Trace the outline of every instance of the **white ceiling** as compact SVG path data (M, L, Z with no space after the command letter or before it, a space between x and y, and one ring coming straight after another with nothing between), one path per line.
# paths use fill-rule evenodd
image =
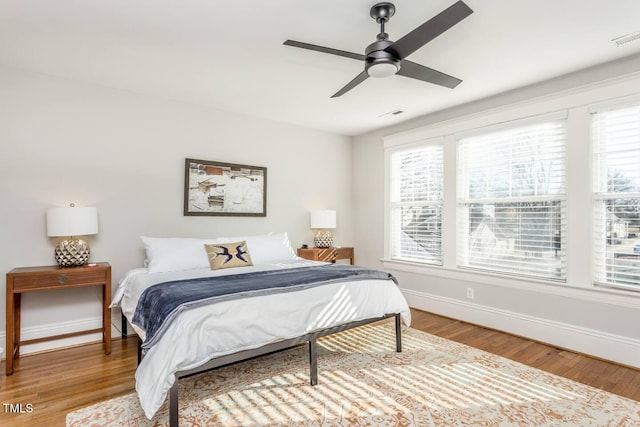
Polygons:
M429 113L451 107L640 52L640 40L617 47L611 39L640 31L640 0L547 0L525 1L503 0L464 0L475 13L407 58L464 80L453 90L398 76L382 79L369 79L339 99L329 97L364 69L362 64L355 60L281 45L286 38L358 53L375 40L379 27L368 13L375 0L224 0L119 0L97 1L63 0L0 0L0 64L107 86L348 135L357 135ZM385 29L394 41L452 4L455 0L395 0L396 13ZM397 116L383 114L399 109L405 112Z

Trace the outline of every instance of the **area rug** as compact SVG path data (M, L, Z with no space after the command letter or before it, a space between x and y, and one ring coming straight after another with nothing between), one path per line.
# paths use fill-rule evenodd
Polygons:
M310 387L307 346L298 347L180 380L180 426L370 426L581 426L640 426L640 402L628 399L517 363L504 358L410 328L403 330L403 353L395 353L394 325L388 323L362 327L321 339L318 348L319 384ZM67 426L168 426L167 402L150 421L145 417L134 393L71 412L67 416Z

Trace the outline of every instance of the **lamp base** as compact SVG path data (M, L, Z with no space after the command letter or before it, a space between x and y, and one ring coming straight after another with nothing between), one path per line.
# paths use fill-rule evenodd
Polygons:
M331 232L327 230L321 230L316 233L314 239L314 243L315 247L322 248L327 248L333 246L333 237Z
M90 249L88 243L79 239L72 238L70 239L61 241L55 248L54 255L56 262L61 266L66 267L81 266L87 263L90 253Z

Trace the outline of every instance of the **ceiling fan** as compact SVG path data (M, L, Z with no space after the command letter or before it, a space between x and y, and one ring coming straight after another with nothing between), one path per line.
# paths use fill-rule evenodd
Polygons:
M460 0L440 13L416 28L395 42L388 39L388 35L385 31L385 25L395 13L395 6L389 2L376 3L370 10L370 15L380 26L380 32L377 36L377 40L366 48L364 55L292 40L285 40L284 45L317 51L364 61L364 70L345 86L333 95L332 98L341 96L361 83L369 77L387 77L395 74L451 88L455 88L462 80L438 71L407 60L408 56L474 12L464 2Z

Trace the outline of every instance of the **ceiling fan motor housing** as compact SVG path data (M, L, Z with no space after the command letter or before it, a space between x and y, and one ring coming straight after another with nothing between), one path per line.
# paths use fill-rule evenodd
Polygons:
M365 53L366 57L365 62L365 71L372 77L384 77L395 74L400 68L401 60L395 52L391 49L385 50L395 42L393 42L387 39L379 39L377 41L371 44L366 48ZM386 72L380 73L376 71L382 69L386 69ZM374 70L369 70L374 66ZM391 67L395 67L395 70Z

